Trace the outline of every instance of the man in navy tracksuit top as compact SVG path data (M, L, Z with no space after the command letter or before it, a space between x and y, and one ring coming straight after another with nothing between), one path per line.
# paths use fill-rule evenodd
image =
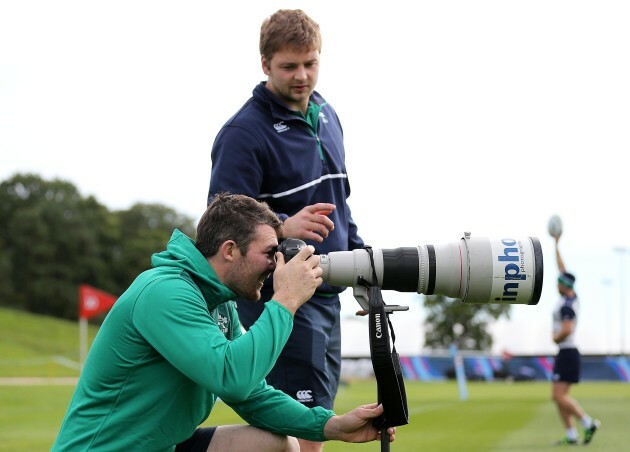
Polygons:
M300 10L280 10L265 21L261 29L260 46L262 68L268 79L255 87L252 98L225 124L217 136L212 151L212 168L208 201L219 192L239 193L267 202L283 221L283 237L299 238L314 246L317 254L360 248L363 244L346 201L351 192L346 171L342 127L334 109L314 90L318 76L321 39L318 25ZM332 409L340 374L341 359L339 294L344 288L323 284L311 300L300 308L295 317L293 332L276 365L267 378L267 382L308 406L321 406ZM237 303L239 316L244 327L249 329L263 309L262 303ZM321 450L321 444L301 442L302 450ZM264 302L270 298L272 286L268 280L262 290Z

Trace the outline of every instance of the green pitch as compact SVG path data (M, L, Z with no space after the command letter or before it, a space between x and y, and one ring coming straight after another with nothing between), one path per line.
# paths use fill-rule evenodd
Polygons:
M459 401L456 383L436 383L406 382L411 424L398 428L397 439L391 446L391 452L428 451L506 451L511 452L557 450L549 445L564 434L553 404L549 399L549 385L545 383L472 383L468 385L468 401ZM16 386L0 385L0 449L4 451L47 451L54 440L72 392L72 386ZM630 441L630 384L618 383L581 383L572 390L584 408L602 421L602 427L588 447L590 451L624 451ZM375 381L355 381L340 388L336 410L342 412L374 399ZM205 425L212 425L243 422L226 406L219 403ZM381 451L378 442L353 445L331 442L324 447L327 452L342 451Z
M503 451L507 452L557 450L549 445L565 434L550 398L550 383L468 383L468 401L460 402L456 383L427 383L406 381L411 424L399 427L396 442L391 445L391 452L428 451L446 452ZM6 378L35 377L50 377L60 379L77 376L77 370L69 367L67 361L78 361L78 329L76 323L0 308L0 450L4 452L15 451L48 451L54 440L74 388L68 385L8 385ZM573 388L572 393L589 413L602 421L602 427L588 447L590 451L626 451L630 442L630 383L581 383ZM345 412L359 405L375 401L376 385L373 380L352 382L341 387L337 398L336 411ZM205 425L217 425L243 422L227 407L220 402ZM331 442L326 445L325 451L380 451L380 444L376 442L362 445L353 445ZM90 342L97 330L96 326L90 326Z

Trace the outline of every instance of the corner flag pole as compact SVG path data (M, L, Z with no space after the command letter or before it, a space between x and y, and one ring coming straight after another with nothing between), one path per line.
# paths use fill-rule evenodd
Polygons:
M467 388L463 357L458 353L457 348L455 344L451 344L450 351L452 357L454 361L455 372L458 384L460 400L464 401L467 400Z
M81 284L79 288L79 364L82 371L86 358L87 353L88 319L96 315L109 311L117 300L117 297L102 291L86 284Z
M87 352L87 326L88 322L86 317L80 317L79 320L79 368L80 372L82 372Z

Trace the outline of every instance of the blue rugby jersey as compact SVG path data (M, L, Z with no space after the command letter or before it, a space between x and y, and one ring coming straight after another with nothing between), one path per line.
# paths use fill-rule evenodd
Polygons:
M575 340L575 327L577 323L577 316L579 308L579 301L577 295L573 297L560 296L560 297L553 311L553 333L554 335L560 330L562 322L566 320L572 320L574 323L573 331L560 343L558 345L560 349L571 348L577 348Z

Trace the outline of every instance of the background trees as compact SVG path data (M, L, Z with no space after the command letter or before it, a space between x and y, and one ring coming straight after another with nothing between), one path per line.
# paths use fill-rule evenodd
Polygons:
M460 350L490 350L492 346L492 337L488 330L489 323L503 316L509 318L510 304L474 304L462 303L458 300L450 299L442 295L433 295L424 297L424 305L426 313L425 324L425 346L429 348L442 349L448 349L452 343Z
M111 212L92 197L83 197L72 183L61 180L47 181L34 174L18 174L0 184L0 304L30 311L70 319L77 318L78 286L83 283L90 284L118 296L140 271L149 268L151 254L163 250L174 228L178 228L193 238L195 226L192 220L168 207L158 204L137 204L126 210Z

